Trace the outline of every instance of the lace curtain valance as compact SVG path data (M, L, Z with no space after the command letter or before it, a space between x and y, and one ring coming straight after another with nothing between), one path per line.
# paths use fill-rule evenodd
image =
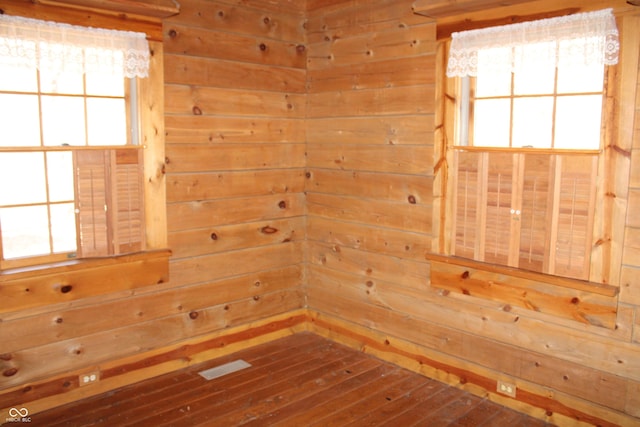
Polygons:
M515 72L520 69L549 65L557 67L583 65L612 65L618 62L619 47L618 32L612 8L598 11L484 29L453 33L448 61L447 76L476 76L479 62L486 71L508 69Z
M56 74L65 71L118 75L130 78L137 77L147 77L149 68L149 46L144 33L101 29L85 27L13 16L0 15L0 63L9 65L43 69Z

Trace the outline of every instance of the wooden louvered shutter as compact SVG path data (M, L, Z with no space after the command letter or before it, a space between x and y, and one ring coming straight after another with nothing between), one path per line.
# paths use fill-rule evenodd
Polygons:
M108 149L106 150L79 150L74 152L74 166L76 173L76 203L78 238L78 257L86 257L107 256L144 250L144 209L141 167L141 150L129 149Z
M456 184L454 190L454 210L453 215L454 221L453 228L456 235L452 246L453 254L464 258L476 259L476 255L480 237L479 229L479 200L481 196L481 177L482 173L481 162L481 157L478 152L456 151L455 156Z
M564 276L588 280L592 239L592 235L595 207L595 196L597 169L597 155L556 155L554 179L554 190L551 231L550 236L551 242L550 246L549 273Z
M78 257L87 257L104 256L110 254L110 247L108 208L109 191L108 187L109 179L108 152L101 150L74 151L74 162L76 197L76 210L78 245Z
M550 210L553 192L551 186L553 170L553 156L546 154L528 154L520 155L520 170L522 186L522 193L520 198L520 226L517 267L540 272L548 271Z
M498 264L507 265L513 265L510 255L510 247L512 247L512 236L517 235L517 231L512 228L519 226L511 221L511 210L513 206L515 194L514 189L514 154L506 153L482 153L483 159L486 166L486 176L484 186L485 195L483 205L484 210L481 228L484 235L482 253L482 261Z
M129 150L112 150L112 187L114 191L112 198L113 230L113 238L114 254L119 254L144 250L144 212L141 150Z
M455 155L456 184L454 188L453 227L455 238L452 249L452 254L476 260L579 279L589 279L590 256L593 224L597 167L597 155L577 154L552 154L457 151Z

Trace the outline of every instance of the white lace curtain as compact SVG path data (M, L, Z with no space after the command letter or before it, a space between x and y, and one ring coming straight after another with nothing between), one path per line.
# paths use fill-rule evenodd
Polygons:
M484 71L510 70L514 72L523 69L542 66L610 65L618 63L619 47L618 32L612 9L604 10L497 27L453 33L447 69L447 76L476 76L479 63Z
M144 33L93 28L13 16L0 15L0 64L42 69L45 69L55 74L65 71L118 75L130 78L137 77L147 77L149 68L149 46Z

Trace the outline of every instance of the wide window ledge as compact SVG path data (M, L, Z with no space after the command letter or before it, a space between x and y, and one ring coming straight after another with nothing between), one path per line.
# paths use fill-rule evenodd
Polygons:
M10 269L0 271L0 300L4 301L0 306L0 313L8 312L52 304L67 302L107 293L122 291L163 283L169 281L169 259L172 252L168 249L161 249L109 257L74 260L35 266Z
M431 262L431 286L442 290L503 303L506 311L517 307L600 327L615 328L618 288L614 286L534 272L511 267L491 264L457 257L434 254L427 254L425 258Z

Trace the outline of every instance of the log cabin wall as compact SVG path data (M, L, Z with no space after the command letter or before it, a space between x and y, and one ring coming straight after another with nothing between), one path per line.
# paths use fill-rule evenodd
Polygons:
M31 412L190 364L281 333L307 328L473 392L561 424L634 425L640 416L640 169L640 99L637 24L627 11L621 29L627 34L626 57L618 70L633 77L634 85L621 91L622 117L614 117L628 146L612 147L621 162L630 162L631 177L619 176L616 204L628 212L614 242L621 255L611 327L596 326L559 315L567 305L557 293L541 311L432 286L432 272L451 274L431 253L438 253L442 187L442 128L437 127L442 91L437 77L441 56L437 33L458 26L459 17L437 20L413 13L414 0L279 0L182 0L180 15L166 19L158 36L164 43L165 112L168 240L172 253L169 283L85 297L75 301L1 313L0 331L0 408L26 403ZM576 2L542 2L523 3L505 11L476 12L468 17L485 24L505 22L502 18L545 14L549 7L577 12ZM21 0L2 1L3 10L33 11L47 6ZM103 379L93 387L78 387L78 373L98 370ZM495 392L498 379L517 385L516 399ZM626 7L623 0L593 2L592 7ZM477 271L486 283L496 280L492 272Z
M384 1L369 2L308 0L308 128L307 233L309 254L306 293L315 329L326 335L482 395L490 392L492 398L558 424L633 425L640 423L639 306L640 285L638 169L639 109L638 70L638 10L622 1L577 2L573 1L500 2L496 1ZM609 212L623 220L602 235L595 250L609 250L609 281L598 293L559 285L561 280L514 274L477 265L452 266L447 258L430 255L446 252L438 236L448 219L442 216L444 202L447 135L439 105L448 103L443 80L443 56L437 37L444 39L453 31L547 17L586 10L614 7L618 17L623 51L621 63L612 73L628 76L614 94L620 107L608 121L618 135L608 142L606 150L614 160L613 181L608 195L616 195ZM419 20L409 12L411 3L444 14ZM496 392L499 380L516 385L516 398ZM474 5L489 9L471 13L455 12Z
M86 295L59 304L51 284L37 289L34 280L24 285L42 298L51 297L38 307L16 310L4 304L0 317L0 410L19 405L33 412L231 351L239 341L244 347L301 324L303 318L289 313L306 305L303 291L305 220L304 192L305 170L306 59L304 2L290 1L280 5L268 0L229 1L181 0L180 14L159 24L142 20L152 39L163 43L152 52L155 59L164 62L165 160L168 242L172 252L167 282L130 289L125 271L97 269L97 275L82 277L72 293L88 290ZM66 21L74 24L109 23L115 18L99 10L47 5L20 0L1 3L3 13ZM99 384L79 388L79 374L98 372ZM132 30L139 28L135 17L123 14L115 17L129 23ZM101 289L95 288L96 277L100 277ZM3 293L13 289L2 284Z
M165 112L168 232L173 255L170 268L171 288L198 295L198 320L210 330L223 328L303 307L304 299L301 288L303 276L303 245L305 234L304 184L306 91L304 5L292 0L280 5L268 0L234 1L189 0L181 3L181 14L164 21L165 71Z

